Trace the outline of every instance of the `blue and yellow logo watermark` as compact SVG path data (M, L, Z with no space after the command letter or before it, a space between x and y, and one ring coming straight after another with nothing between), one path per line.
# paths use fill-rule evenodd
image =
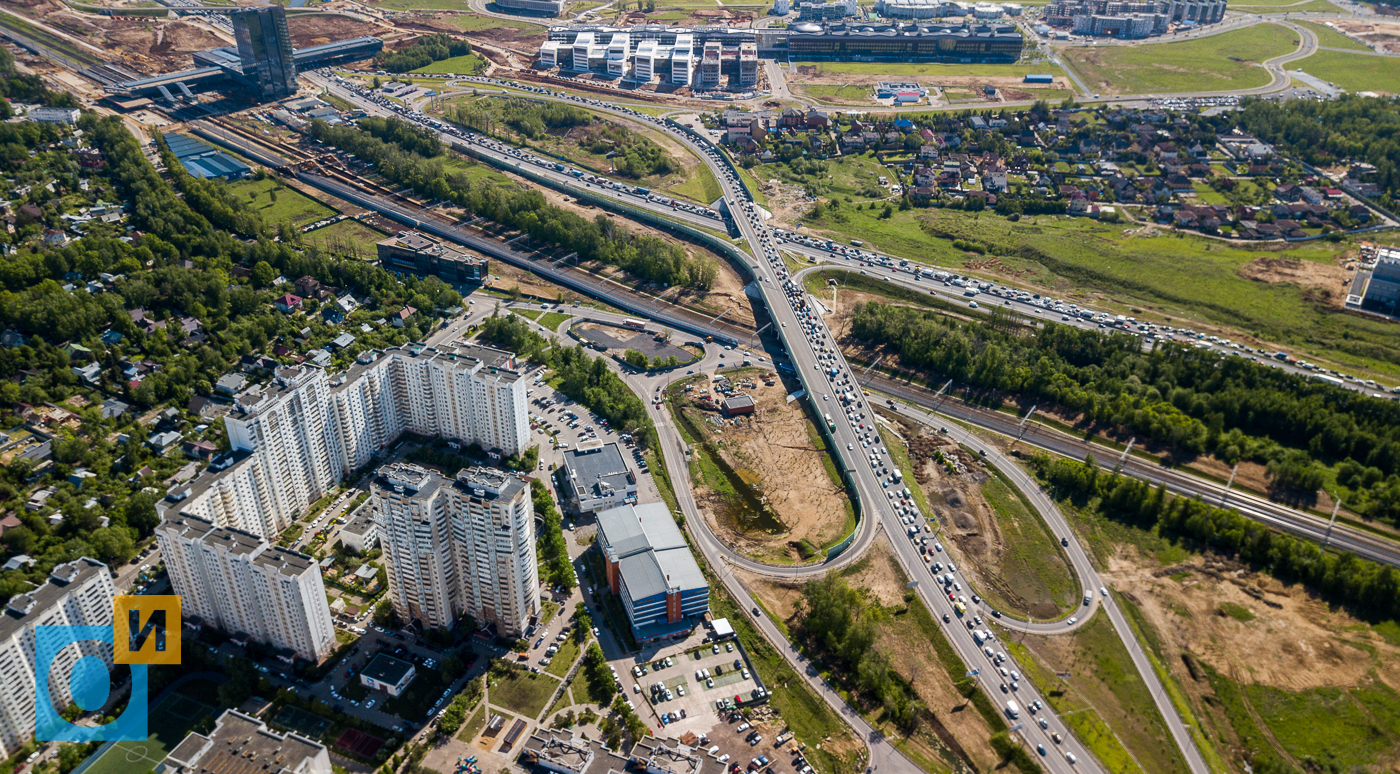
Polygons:
M35 626L35 651L36 739L43 741L89 742L94 741L140 741L148 738L148 665L179 664L181 655L180 597L176 595L148 596L118 595L113 598L113 624L109 626ZM114 664L128 665L131 673L130 698L124 711L111 723L98 726L78 726L64 719L52 704L50 688L51 674L61 652L70 646L91 642L110 645ZM98 656L85 654L75 660L66 678L73 702L82 711L95 711L105 706L111 688L111 679L106 663Z

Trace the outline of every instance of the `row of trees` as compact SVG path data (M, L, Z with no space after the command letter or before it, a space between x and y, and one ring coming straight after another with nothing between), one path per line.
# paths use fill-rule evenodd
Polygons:
M573 212L548 204L541 191L517 186L507 186L488 179L475 179L459 171L449 171L440 159L430 159L350 126L333 127L318 119L309 126L311 137L346 151L375 166L381 176L397 184L408 186L421 195L450 202L469 213L519 230L544 243L579 254L582 261L596 261L618 267L639 278L665 285L709 289L718 275L714 262L690 259L682 246L657 237L635 235L604 214L589 220Z
M878 636L876 620L883 612L879 606L871 603L862 591L850 587L843 577L833 573L805 584L797 611L798 625L804 636L838 667L834 673L844 675L848 684L882 707L893 721L902 728L911 728L924 708L907 681L894 670L887 655L874 647Z
M1314 543L1277 532L1234 511L1214 507L1198 500L1169 497L1163 487L1154 487L1143 481L1100 470L1090 458L1084 462L1051 458L1039 453L1032 461L1042 479L1049 483L1056 496L1069 498L1081 504L1092 505L1109 518L1170 537L1185 540L1197 546L1230 554L1287 582L1303 583L1335 604L1346 606L1358 616L1372 621L1400 619L1400 570L1363 560L1350 553L1330 554Z
M536 516L543 520L544 528L537 541L537 555L541 580L549 584L561 586L570 592L578 585L577 580L562 532L562 518L548 490L541 481L532 478L530 483L533 507Z
M388 72L397 73L409 72L432 63L459 56L464 56L472 52L472 47L467 41L455 39L444 33L438 33L419 38L407 47L396 51L386 49L375 56L375 63L378 68Z
M1055 405L1099 425L1125 429L1186 454L1211 453L1228 463L1249 459L1271 465L1277 488L1315 492L1327 479L1323 464L1344 463L1346 475L1337 477L1350 508L1388 523L1400 522L1400 404L1328 385L1240 358L1221 358L1213 352L1163 342L1144 353L1137 337L1046 323L1042 330L1032 330L1001 319L961 321L940 314L874 302L856 307L851 332L859 340L891 347L907 365L991 391L1004 392Z

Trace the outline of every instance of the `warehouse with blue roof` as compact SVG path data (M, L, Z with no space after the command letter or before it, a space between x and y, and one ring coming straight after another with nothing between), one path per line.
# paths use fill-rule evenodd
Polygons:
M231 181L245 179L253 172L249 166L225 152L187 136L174 133L167 133L162 136L166 144L190 175L200 178L220 178Z

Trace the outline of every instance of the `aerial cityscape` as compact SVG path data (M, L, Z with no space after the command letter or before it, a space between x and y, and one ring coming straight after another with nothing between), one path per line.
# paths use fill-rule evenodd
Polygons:
M0 18L0 754L8 774L1347 774L1400 771L1400 8L1394 0L673 0L5 0Z

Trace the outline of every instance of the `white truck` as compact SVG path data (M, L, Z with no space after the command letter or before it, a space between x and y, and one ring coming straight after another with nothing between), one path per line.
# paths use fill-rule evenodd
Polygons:
M1012 719L1018 718L1020 709L1014 700L1007 700L1005 707L1005 712L1008 717Z

